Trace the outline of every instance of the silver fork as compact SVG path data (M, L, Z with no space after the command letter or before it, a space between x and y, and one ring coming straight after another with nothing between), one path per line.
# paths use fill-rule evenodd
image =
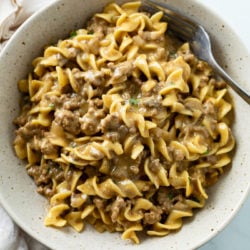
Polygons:
M233 90L237 93L250 105L250 97L248 93L235 81L226 73L222 67L218 64L213 55L210 37L206 31L201 25L196 23L192 20L176 12L170 8L167 4L159 3L149 0L142 0L142 9L149 12L154 13L152 12L162 11L168 23L168 30L170 30L178 37L182 40L189 42L189 43L194 54L200 59L205 61L213 68L214 72L227 82Z

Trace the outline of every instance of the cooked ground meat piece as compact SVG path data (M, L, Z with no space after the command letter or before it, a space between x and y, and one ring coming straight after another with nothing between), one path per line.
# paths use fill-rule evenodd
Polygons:
M129 76L130 75L131 75L133 68L133 66L132 62L126 61L115 66L113 75L110 81L111 84L115 84L126 81Z
M123 141L129 132L129 128L124 125L121 125L118 129L119 136L122 141Z
M90 107L94 106L98 108L102 108L103 106L103 100L100 98L96 98L92 100L92 102L93 104L90 103Z
M181 150L173 150L174 158L176 161L180 161L184 160L185 156L185 153Z
M103 35L107 33L108 28L108 24L105 20L95 17L93 17L88 23L88 29L90 33L96 33L101 34Z
M196 68L199 72L200 71L204 72L207 67L208 69L208 67L207 63L203 61L199 61L196 66Z
M185 107L191 110L197 110L202 111L202 106L201 102L196 99L192 98L191 98L187 100L185 100Z
M214 116L216 113L216 111L215 113L216 109L214 103L213 103L209 100L207 101L203 104L203 109L205 114Z
M115 142L119 141L120 137L118 132L107 132L106 134L106 138L112 141L113 142Z
M32 165L27 169L28 174L32 177L33 177L35 182L38 186L41 185L45 185L50 184L50 183L53 177L54 178L58 181L62 181L64 178L64 173L61 168L60 166L56 165L53 163L47 162L49 163L42 165L44 166Z
M110 174L111 178L114 180L119 181L123 180L128 179L130 174L129 173L128 168L129 170L129 162L127 166L127 164L119 165L120 162L115 160L116 161L112 161L112 170ZM130 159L129 160L130 162Z
M76 74L75 75L76 78L82 78L87 82L94 86L95 87L102 85L105 83L105 76L103 72L101 71L92 70L88 70L84 72L79 72Z
M159 95L154 95L152 96L143 98L143 102L142 103L145 107L152 108L160 108L162 105L162 97Z
M29 140L34 137L32 136L42 137L42 136L44 133L45 129L39 125L35 124L34 124L31 122L27 122L25 125L16 130L16 135L25 138L27 140Z
M218 161L218 157L215 155L210 155L212 156L207 156L206 158L208 162L212 164L212 165L217 163Z
M159 207L163 210L161 211L167 214L170 213L173 209L177 209L182 210L183 208L184 212L188 207L184 202L183 194L179 193L182 191L172 190L170 190L166 188L164 188L158 191L158 193L157 200L159 204Z
M138 175L135 175L135 171L139 173L139 169L140 165L143 160L144 155L142 154L135 160L131 159L128 155L117 156L111 160L111 164L112 168L110 175L113 179L118 181L123 180L130 178L131 179L138 178Z
M122 122L119 117L119 114L115 112L115 113L110 114L105 117L105 118L101 120L101 129L103 133L113 131L117 131L119 127L120 127Z
M199 87L201 88L207 85L209 81L209 77L207 76L201 76L200 81L200 86Z
M41 101L40 104L42 107L46 107L50 106L54 108L59 107L60 107L62 102L64 102L61 100L65 99L66 95L64 94L60 97L59 97L55 95L47 95L47 93Z
M105 207L107 202L103 199L96 197L93 199L93 202L96 206L98 209L104 210Z
M38 136L34 136L30 141L30 142L29 144L31 149L36 151L40 151L41 150L42 140L43 139L36 137Z
M227 83L225 81L221 80L216 80L218 81L214 81L214 85L216 89L221 89L226 88Z
M63 109L60 109L55 112L55 122L62 126L63 127L65 131L69 132L75 135L79 134L81 130L81 126L80 124L79 117L71 111Z
M126 125L120 125L117 129L116 124L113 129L115 129L105 132L105 134L106 138L110 139L112 142L116 142L119 141L120 143L124 142L125 139L128 133L130 133L130 131L134 133L134 129L133 128L129 129ZM109 125L108 123L104 126L102 126L102 129L108 129L105 127L107 124L107 128ZM119 123L121 122L120 120Z
M204 126L198 125L188 125L184 127L182 133L186 135L187 136L192 136L196 134L202 135L205 138L209 138L209 134L207 130Z
M86 104L86 100L81 96L75 93L64 93L59 96L53 95L45 95L45 97L41 102L41 106L48 106L48 103L52 105L55 109L59 109L61 108L72 111L79 109L83 109L81 108Z
M29 175L33 177L35 181L36 184L39 185L44 184L48 184L49 180L50 182L50 177L48 176L48 172L49 172L48 168L44 169L43 170L40 166L34 165L30 167L29 167L27 171Z
M140 170L138 165L132 165L129 167L129 171L130 170L132 174L137 175L138 174Z
M68 47L68 54L69 58L73 59L76 58L76 57L80 50L74 47L70 47L69 49Z
M82 132L87 135L92 135L97 133L101 130L101 126L100 123L101 119L105 117L106 114L105 113L103 109L96 109L92 107L90 107L85 115L79 119L81 128L80 126L81 132Z
M119 215L119 214L124 207L125 209L126 203L123 198L122 198L119 196L117 196L116 200L112 203L111 208L111 219L113 223L116 222Z
M22 107L22 111L20 115L21 116L19 116L14 120L14 124L18 125L19 126L24 126L28 121L28 115L27 115L31 108L31 104L29 103L27 104L26 104Z
M160 205L162 205L166 200L170 200L168 198L168 188L166 187L160 187L157 193L157 200Z
M53 196L55 193L55 192L52 188L52 184L48 184L50 185L41 185L37 187L37 192L42 195L44 195L44 196L49 198Z
M156 173L160 170L161 164L159 159L154 159L152 156L150 159L149 166L150 170L155 173Z
M52 144L48 138L49 137L44 137L42 141L38 140L37 142L39 143L40 141L40 145L39 145L41 149L41 151L45 156L47 159L51 159L52 157L52 159L57 157L57 153L59 149L59 147L55 145Z
M172 207L172 203L175 196L173 192L173 191L166 187L160 187L157 193L157 195L156 199L158 203L161 208L165 213L169 213L171 211Z
M177 55L180 56L182 56L184 60L185 61L190 64L194 63L196 60L195 56L194 55L191 51L190 49L186 50L183 51L181 46L181 49L177 51Z
M183 54L183 58L186 62L190 63L191 62L195 59L195 56L191 53L187 54Z
M161 220L161 218L162 210L160 208L156 208L158 209L150 210L150 211L145 213L144 216L143 220L144 224L148 225L148 224L150 225L155 223Z
M86 101L79 95L74 93L70 95L65 95L65 98L60 98L60 101L63 105L63 109L65 109L73 111L79 109L81 109L86 103Z

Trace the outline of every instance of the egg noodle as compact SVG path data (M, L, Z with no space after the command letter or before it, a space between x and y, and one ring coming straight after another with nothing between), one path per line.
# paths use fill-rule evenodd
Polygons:
M46 226L62 227L69 225L79 232L83 230L86 222L91 224L100 232L106 231L122 233L122 239L129 239L136 243L140 242L137 232L142 231L151 236L164 236L181 228L183 223L183 218L193 216L194 209L203 207L208 198L207 187L215 183L231 161L230 151L234 148L235 142L231 132L229 114L232 107L225 82L216 77L207 63L198 59L191 51L188 43L180 43L166 33L168 23L161 21L163 13L159 12L152 15L139 10L141 2L128 2L120 6L115 3L108 4L101 13L95 14L89 21L86 28L72 32L69 38L60 41L55 45L46 47L42 56L33 61L34 70L30 73L27 79L19 81L19 89L23 94L21 115L14 120L17 127L14 143L15 152L19 158L27 160L27 172L34 180L38 188L38 192L48 198L50 204L45 221Z

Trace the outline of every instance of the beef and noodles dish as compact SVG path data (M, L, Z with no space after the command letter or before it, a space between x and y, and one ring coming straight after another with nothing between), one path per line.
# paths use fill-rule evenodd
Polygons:
M232 109L226 83L218 78L207 63L198 59L191 51L188 43L181 43L167 34L167 23L162 21L163 12L151 14L140 11L140 2L129 2L120 6L114 3L107 5L102 12L95 14L88 22L85 28L73 31L67 39L59 40L56 45L46 47L41 57L37 57L33 62L33 70L26 79L19 81L18 86L22 93L21 114L14 120L17 126L14 147L18 157L27 161L26 170L37 185L37 191L48 199L49 206L45 221L45 226L63 227L69 225L79 232L83 230L85 223L90 223L99 231L122 232L122 239L129 239L136 243L140 242L137 232L142 231L151 236L164 236L181 228L183 223L183 218L192 216L195 209L202 208L208 198L207 188L215 183L223 172L224 167L229 165L231 161L230 153L234 147L235 142L230 127L229 113Z

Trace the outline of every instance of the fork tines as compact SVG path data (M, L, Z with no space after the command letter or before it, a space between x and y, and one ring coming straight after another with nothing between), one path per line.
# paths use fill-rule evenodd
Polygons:
M157 5L152 1L147 0L143 0L141 9L150 13L154 13L159 11L163 11L164 16L163 20L167 22L168 24L168 30L170 30L180 39L186 41L192 41L195 33L197 29L197 25L194 23L189 19L179 15L175 10L167 5L168 4L157 3Z

